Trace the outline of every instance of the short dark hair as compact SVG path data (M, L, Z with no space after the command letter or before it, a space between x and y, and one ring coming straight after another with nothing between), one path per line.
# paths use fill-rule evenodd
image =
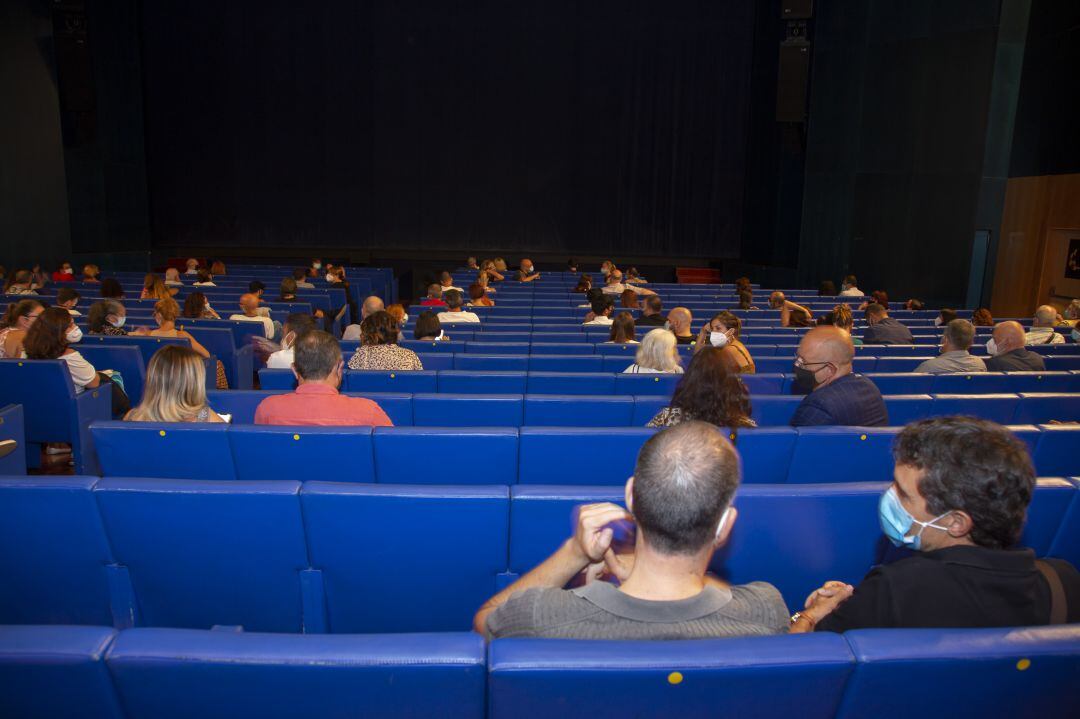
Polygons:
M918 299L913 298L908 300L907 305L909 310L918 311L923 310L925 306L923 302Z
M327 378L343 359L338 341L330 334L321 330L313 330L298 337L294 345L294 365L297 374L304 380L319 380Z
M832 280L825 280L820 283L818 293L819 296L834 296L837 294L835 284Z
M295 281L299 282L304 281L307 276L307 271L303 268L295 268L292 273L292 277Z
M369 314L360 324L361 344L367 346L397 344L399 335L399 327L397 322L386 310L380 310Z
M591 301L591 306L592 312L598 316L602 315L606 310L614 308L614 300L611 296L603 295L602 296Z
M249 283L248 289L250 293L257 293L261 291L265 291L266 285L262 281L258 280L254 280Z
M111 314L118 314L125 309L118 301L109 299L102 299L92 304L89 308L87 314L87 318L88 330L92 333L101 333L104 329L107 323L107 317Z
M114 278L106 278L101 281L100 289L100 293L103 298L116 299L121 299L125 296L123 290L118 280Z
M887 309L880 304L875 302L868 304L865 310L865 315L869 316L870 315L882 315L887 313Z
M80 294L75 289L68 287L61 287L57 293L57 304L61 304L73 300L77 300L80 298Z
M306 313L291 313L286 317L285 325L291 331L295 333L297 338L310 331L317 329L317 325L314 317Z
M751 408L748 390L738 376L729 366L722 349L707 347L694 354L685 373L679 380L672 397L671 406L679 408L684 416L723 427L734 427L745 426L750 418Z
M211 281L211 275L206 269L200 268L197 273L197 282L204 283Z
M586 298L590 303L594 302L598 298L605 296L601 288L593 287L586 292Z
M645 307L654 314L662 312L663 306L661 298L657 295L651 295L646 297L645 302Z
M291 277L286 277L281 282L279 290L279 295L281 299L285 299L287 297L295 298L297 290L297 281Z
M882 290L876 290L872 292L871 296L874 302L878 304L882 305L887 308L889 300L886 292Z
M946 325L953 320L957 319L958 315L957 311L955 309L947 308L940 309L941 324Z
M990 421L964 416L945 416L919 420L907 425L896 438L893 450L895 463L924 471L919 483L919 492L925 498L928 513L937 516L955 509L966 512L974 520L970 537L976 545L999 549L1012 547L1019 541L1035 485L1035 472L1026 445L1007 428Z
M440 321L436 312L429 310L424 310L418 317L414 327L414 339L419 339L431 336L438 336L442 330Z
M455 309L460 308L463 304L463 297L461 291L457 290L446 290L443 294L443 300L449 309Z
M954 319L945 326L944 335L951 345L958 350L967 350L973 343L976 331L974 325L966 319Z
M66 331L72 322L72 318L66 309L58 307L51 307L42 311L26 333L23 343L23 348L28 358L33 359L58 359L67 347Z
M855 275L851 274L845 276L842 283L850 287L857 287L857 279Z
M731 444L716 427L705 422L685 421L651 437L642 447L635 466L632 496L634 517L651 547L663 554L694 554L713 541L721 516L730 503L739 483L740 471L739 457Z

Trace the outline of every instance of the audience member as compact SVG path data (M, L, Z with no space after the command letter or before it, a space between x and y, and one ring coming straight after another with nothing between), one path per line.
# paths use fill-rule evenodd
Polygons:
M293 370L299 384L294 392L267 397L256 407L255 424L273 425L374 426L392 426L390 419L376 403L364 398L341 395L338 390L342 380L344 364L339 343L332 335L320 330L312 330L300 336L293 345L294 355Z
M70 262L65 261L52 275L52 280L55 282L71 282L75 281L75 278L72 267Z
M322 269L323 265L322 264L321 258L313 258L310 263L307 272L307 277L316 278L323 274Z
M631 313L625 311L621 311L614 316L612 323L608 341L605 343L616 344L639 344L635 338L635 326L634 319Z
M232 321L243 321L258 322L262 324L264 329L264 335L266 339L273 339L277 333L277 329L272 319L259 312L259 301L256 295L249 293L244 293L239 300L239 305L241 313L230 315L228 319Z
M33 280L33 276L31 272L26 270L17 270L12 276L8 278L7 283L4 289L4 294L15 295L38 295Z
M220 319L220 317L211 306L206 296L201 292L196 291L189 293L185 299L182 316L189 319Z
M703 325L694 347L694 352L698 353L707 348L716 348L730 373L755 374L756 368L749 351L740 341L741 329L741 320L730 311L723 311L718 313L708 322Z
M708 347L694 354L684 375L678 382L669 406L662 409L648 422L647 427L665 427L691 420L705 421L716 426L732 430L731 439L735 439L735 430L742 427L755 427L756 423L750 418L751 410L748 390L736 373L730 371L722 350L712 347Z
M150 336L181 338L187 340L190 347L202 357L207 358L211 356L210 352L189 333L185 330L176 328L175 323L179 316L179 307L175 300L168 298L155 303L153 317L159 328L148 331ZM228 389L228 383L222 360L216 360L216 388L221 389Z
M95 264L86 264L83 269L83 273L82 282L85 283L95 284L100 283L100 268Z
M784 634L790 622L785 602L776 587L762 582L732 586L709 577L707 570L715 550L725 544L738 515L731 503L739 483L740 459L733 447L715 427L703 422L687 422L652 436L643 446L625 490L626 509L611 503L580 506L573 535L548 559L485 603L474 617L474 629L489 638L512 637L655 640ZM620 555L614 531L630 521L637 525L632 555ZM590 577L607 574L619 581L619 587L598 578L577 589L565 590L564 586L587 569Z
M82 316L80 312L76 309L78 302L81 297L79 293L73 288L69 287L61 287L57 292L57 296L55 305L63 308L67 310L71 316L76 317Z
M904 307L905 310L914 311L920 311L924 309L924 303L920 300L912 298L906 301Z
M476 283L480 286L485 294L493 294L497 292L497 290L490 286L490 274L485 271L480 271L477 275Z
M677 343L681 345L694 345L696 338L691 331L692 319L692 315L689 309L682 307L675 307L669 312L667 320L670 331L674 334Z
M636 323L638 326L651 327L663 327L668 320L663 313L663 306L661 298L657 295L646 296L643 302L642 312Z
M824 280L819 284L818 295L820 297L832 297L837 295L835 284L832 280Z
M753 305L753 292L747 289L738 291L738 310L758 310L759 308Z
M164 283L166 287L173 288L178 288L183 286L178 269L170 267L166 270Z
M428 291L426 297L419 303L423 306L444 306L445 304L442 295L442 288L438 283L434 283L428 286Z
M124 299L124 293L120 283L114 278L106 278L101 281L100 293L103 298L108 299Z
M590 288L585 294L585 298L586 302L577 306L579 308L591 308L593 302L597 299L605 296L600 288ZM587 316L587 320L592 318L592 312Z
M88 329L90 334L113 336L126 336L130 334L136 335L145 334L145 330L140 329L131 331L124 329L126 322L126 310L122 304L115 300L103 299L91 305L87 314Z
M217 260L211 263L210 272L211 276L226 276L226 268L223 262L219 260Z
M185 275L198 275L199 265L198 260L194 258L190 258L186 260L185 267L186 265Z
M482 265L482 271L488 276L490 280L500 282L505 280L505 276L501 273L506 272L505 268L500 271L494 261L490 260L486 260Z
M856 587L831 581L809 596L806 609L798 614L791 632L823 631L842 632L866 628L951 628L1016 627L1080 622L1080 573L1064 559L1037 559L1032 549L1018 547L1035 486L1036 477L1026 445L1004 426L971 417L947 416L915 421L903 428L894 445L894 481L879 502L879 520L884 533L894 545L915 551L901 560L874 567Z
M348 341L362 340L362 330L361 325L363 320L375 313L385 311L384 302L379 296L371 295L364 300L361 306L361 324L350 324L344 329L342 339Z
M479 307L490 307L495 306L495 302L488 297L484 287L478 283L474 283L469 286L468 290L470 299L469 305Z
M298 289L314 289L314 285L307 281L307 271L303 268L295 268L292 273L292 278L295 282L295 287Z
M196 287L214 287L218 286L213 282L213 275L204 269L199 269L197 275L196 274L197 279L192 285Z
M458 290L450 290L443 293L443 298L448 310L439 313L438 317L441 323L453 324L470 323L479 324L480 320L479 316L472 312L463 311L463 298L462 293Z
M583 323L584 326L595 326L599 325L608 326L612 324L612 315L614 311L614 299L609 296L602 296L592 301L592 309L590 314Z
M414 327L414 339L426 341L445 341L450 339L442 329L437 313L431 310L425 310L417 317L417 321Z
M167 287L162 279L156 275L152 274L147 276L140 298L141 299L147 299L158 300L170 298L176 295L179 290L175 287Z
M49 274L43 270L39 264L34 264L31 269L31 284L30 288L34 290L43 288L50 282Z
M347 364L351 370L422 370L423 366L418 356L411 350L398 346L399 326L386 311L378 311L365 318L361 324L361 344Z
M955 309L947 308L942 308L940 311L939 316L934 319L935 326L942 326L947 325L952 321L958 318L958 314Z
M517 278L519 282L531 282L540 279L540 273L536 272L532 262L530 259L525 258L521 261L519 269L517 273Z
M592 280L590 275L586 274L582 274L577 284L573 290L576 293L584 293L589 291L592 287Z
M9 304L0 322L0 358L18 358L22 353L24 340L27 332L44 310L44 305L36 299L24 299Z
M403 305L399 303L388 305L385 310L391 317L400 329L404 327L408 320L408 316Z
M829 313L829 323L841 329L848 333L854 347L858 347L863 346L863 339L853 336L854 322L853 315L850 306L846 304L835 305L833 310Z
M808 393L796 410L790 422L792 426L840 425L845 426L888 426L888 413L880 392L872 381L852 371L854 348L847 332L835 327L817 327L804 334L797 351L794 367L796 390L804 390Z
M889 316L886 307L877 303L872 303L865 309L865 315L868 326L863 335L863 344L914 344L914 339L910 330L903 324Z
M440 272L439 283L444 296L447 291L452 290L463 291L453 283L453 279L450 273L446 271Z
M625 274L624 282L627 284L648 284L648 282L645 278L641 277L636 267L630 267Z
M1005 321L996 325L986 346L989 357L985 361L987 370L993 372L1032 371L1045 371L1045 363L1042 356L1025 348L1025 334L1022 326L1016 321Z
M267 368L274 369L291 369L294 359L293 347L298 337L317 328L315 318L305 313L291 313L286 319L285 325L283 326L282 341L279 349L268 356L266 363Z
M635 356L635 363L626 368L623 373L644 373L648 374L661 373L682 374L683 372L674 335L666 329L658 328L648 332L643 338Z
M1080 319L1080 299L1072 299L1063 314L1065 319L1075 326L1076 321Z
M600 272L606 281L611 272L616 269L614 263L609 260L606 260L601 263Z
M623 275L621 271L617 269L613 269L606 277L606 284L602 289L605 294L616 295L621 295L627 291L632 292L637 295L650 296L657 294L654 291L628 283L623 281Z
M769 307L780 312L781 327L809 327L813 318L813 313L807 308L791 301L787 300L783 292L775 291L770 296Z
M1025 345L1060 344L1065 342L1064 336L1056 332L1054 328L1058 325L1058 314L1055 307L1048 305L1042 305L1037 308L1034 315L1031 330L1025 334Z
M970 355L969 350L975 336L975 328L969 321L962 319L954 319L945 326L941 348L942 352L939 356L922 362L914 371L920 373L939 374L981 372L987 371L983 359Z
M744 276L736 279L734 283L736 293L744 291L752 292L753 288L750 279Z
M248 292L256 296L261 304L264 300L264 296L266 284L259 280L253 280L249 283Z
M467 258L466 264L466 268L472 270L479 270L480 268L477 262L477 257L471 256Z
M207 404L205 368L203 359L192 349L176 345L166 345L156 352L147 366L145 386L141 403L127 413L124 419L128 421L217 423L227 421Z
M628 288L621 293L620 298L621 307L629 309L640 309L641 305L638 294L632 289Z
M578 265L576 261L571 257L567 262L567 272L574 273L578 272Z
M863 297L865 293L857 287L857 278L853 275L848 275L843 279L840 295L846 297Z
M985 308L979 308L974 311L972 319L972 323L977 327L983 326L992 327L996 324L989 310Z

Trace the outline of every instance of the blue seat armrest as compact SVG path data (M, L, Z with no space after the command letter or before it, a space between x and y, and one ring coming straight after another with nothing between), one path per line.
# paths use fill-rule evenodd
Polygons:
M88 389L75 396L75 411L72 415L71 435L73 439L73 457L75 461L75 470L77 474L100 475L100 467L89 427L92 422L100 420L112 420L112 385L107 383L96 388Z

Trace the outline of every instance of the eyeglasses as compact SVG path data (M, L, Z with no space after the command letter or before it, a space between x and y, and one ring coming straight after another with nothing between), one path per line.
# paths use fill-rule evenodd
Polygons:
M801 368L809 368L815 366L830 366L834 364L828 361L822 362L807 362L802 357L797 355L795 359L795 366Z

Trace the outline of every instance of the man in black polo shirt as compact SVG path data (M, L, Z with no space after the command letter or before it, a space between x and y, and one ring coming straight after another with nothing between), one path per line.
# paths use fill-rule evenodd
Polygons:
M794 616L792 631L843 631L862 628L962 628L1027 626L1080 622L1080 573L1065 560L1036 560L1033 550L1017 547L1035 484L1035 474L1025 444L1004 427L985 420L955 416L921 420L908 425L896 439L894 481L878 505L883 532L894 544L914 550L912 556L872 569L857 587L831 581L809 597L806 610Z
M663 307L661 297L654 295L645 298L642 312L636 323L637 326L662 327L667 320L663 314Z

